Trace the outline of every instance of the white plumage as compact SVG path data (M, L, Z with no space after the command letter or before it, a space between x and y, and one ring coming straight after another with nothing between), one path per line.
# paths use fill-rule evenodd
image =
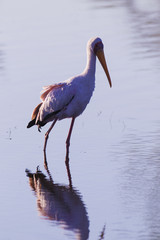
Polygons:
M87 63L85 68L82 74L78 75L60 83L44 87L42 93L41 98L42 102L35 108L32 114L32 119L27 126L28 128L34 125L38 125L38 130L47 123L54 120L54 121L49 129L46 134L45 137L44 152L46 149L47 140L50 132L57 120L60 120L66 118L72 118L71 126L69 132L66 143L67 150L66 157L66 162L68 162L70 139L73 126L75 118L81 114L85 109L90 100L94 90L95 86L96 55L101 63L107 76L111 88L112 87L110 76L107 67L104 55L103 48L103 44L101 38L93 38L88 41L87 48Z

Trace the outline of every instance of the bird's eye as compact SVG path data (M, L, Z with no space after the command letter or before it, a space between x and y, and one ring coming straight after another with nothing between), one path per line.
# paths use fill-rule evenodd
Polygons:
M94 53L96 54L98 50L103 49L103 43L101 42L97 42L94 47Z

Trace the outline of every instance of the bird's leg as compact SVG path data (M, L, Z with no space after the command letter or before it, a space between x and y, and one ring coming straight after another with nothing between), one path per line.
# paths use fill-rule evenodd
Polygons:
M66 142L66 160L65 161L67 165L69 162L69 152L70 140L73 127L75 119L75 117L73 117L71 123L69 131Z
M66 167L68 176L69 184L70 189L72 189L72 179L70 169L69 163L70 162L66 163Z
M44 153L46 153L47 139L48 141L49 134L52 129L54 126L57 120L56 118L46 133L45 136L44 148L43 149Z
M48 168L48 164L46 154L45 150L44 153L44 166L47 171Z
M45 151L44 154L44 166L46 170L51 182L54 183L50 172L48 166L46 155Z

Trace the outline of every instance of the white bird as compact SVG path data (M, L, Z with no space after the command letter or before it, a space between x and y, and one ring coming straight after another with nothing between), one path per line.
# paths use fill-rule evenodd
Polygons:
M57 121L57 120L61 120L65 118L72 118L71 124L66 142L66 163L70 162L69 161L69 152L70 140L75 118L79 116L85 109L90 100L94 90L95 86L96 57L97 56L105 72L109 82L110 87L112 87L111 79L109 73L105 59L102 40L98 37L92 38L88 41L87 46L87 62L86 67L82 73L63 82L62 82L44 87L42 93L41 97L42 102L35 108L32 114L31 120L26 128L30 128L34 125L38 125L38 129L40 132L41 127L47 123L53 121L52 125L48 130L45 135L44 152L46 151L46 147L49 134L52 129Z

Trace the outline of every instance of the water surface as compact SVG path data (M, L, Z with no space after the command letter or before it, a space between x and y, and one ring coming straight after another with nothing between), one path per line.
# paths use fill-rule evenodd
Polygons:
M67 1L62 0L55 3L49 0L44 2L35 0L26 2L5 0L0 3L0 87L1 119L0 130L1 162L0 187L1 191L0 208L0 229L2 239L57 239L80 239L147 240L160 239L160 193L159 189L160 155L160 117L159 113L160 103L159 91L160 87L160 73L159 69L160 61L160 23L159 19L160 5L158 0L131 1L124 0L96 1L92 0L75 2L71 0ZM65 141L71 120L64 120L57 123L50 136L47 148L48 173L43 165L43 145L45 132L49 126L45 126L41 134L34 128L26 129L33 108L39 103L40 92L43 86L62 81L83 71L86 63L86 43L92 36L100 36L103 40L105 48L105 54L113 84L113 89L109 88L105 74L97 61L96 82L96 88L92 99L85 112L76 120L71 141L70 154L70 172L72 179L72 189L65 165Z

